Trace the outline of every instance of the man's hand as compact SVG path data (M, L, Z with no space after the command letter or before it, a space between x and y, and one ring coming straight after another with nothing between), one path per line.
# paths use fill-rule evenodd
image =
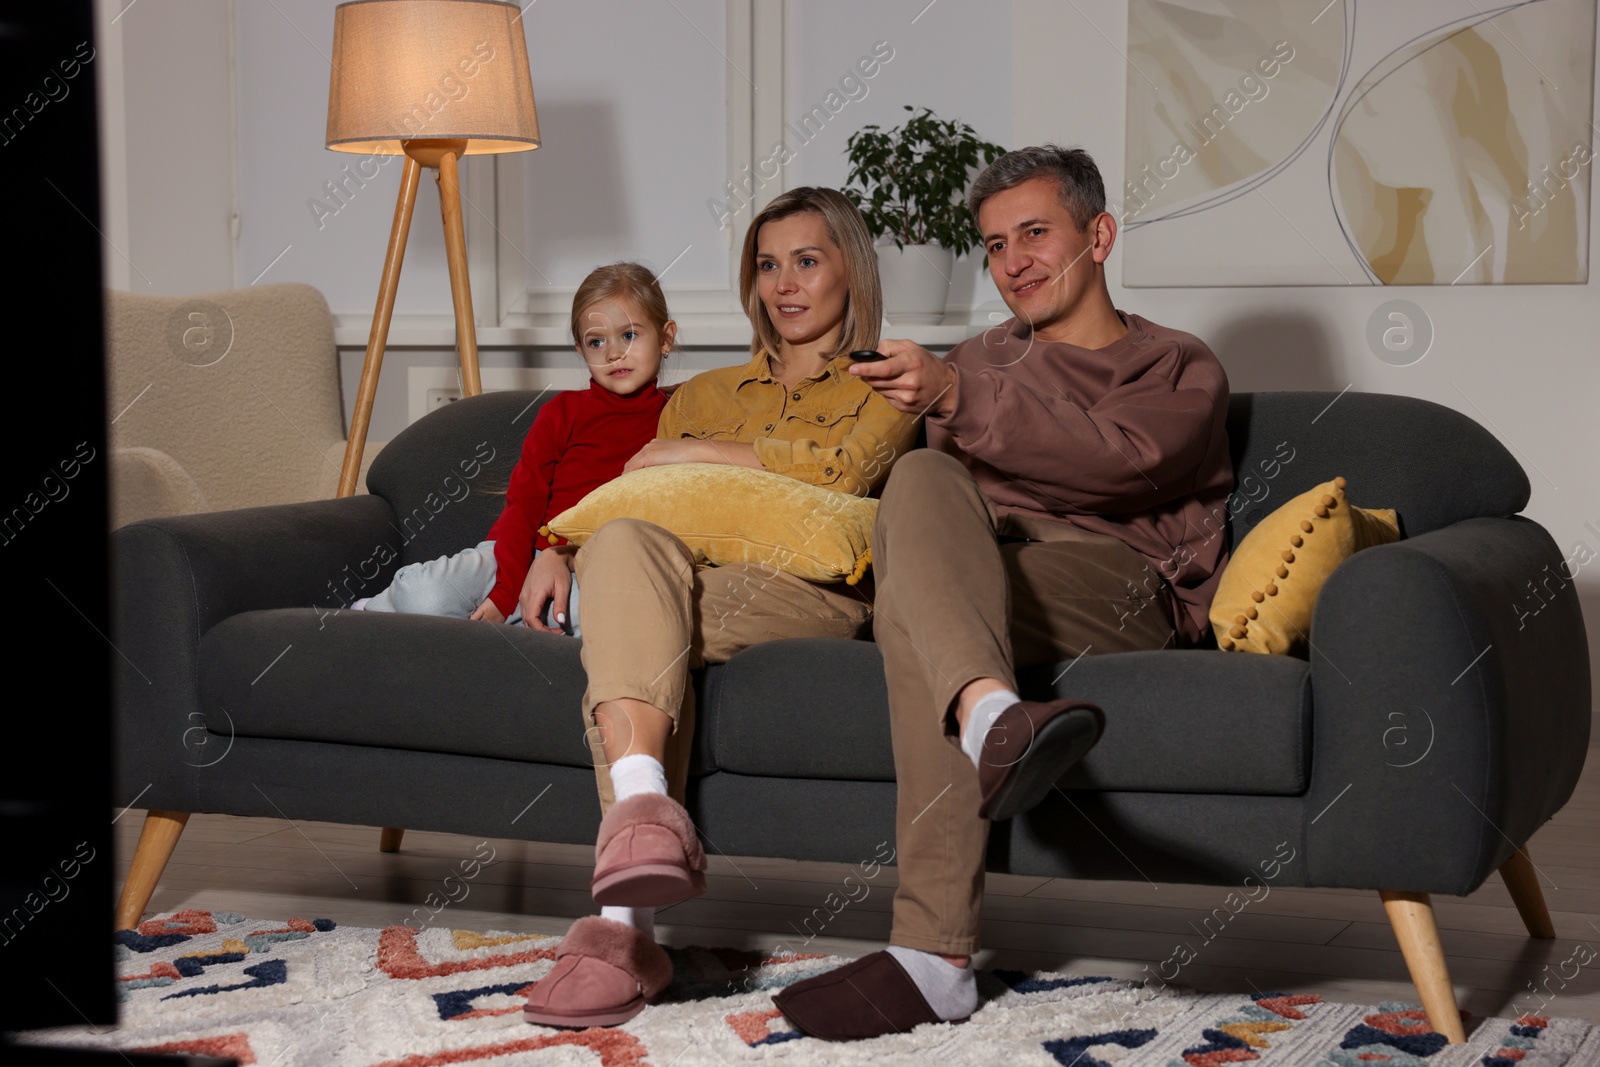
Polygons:
M565 617L569 607L569 599L572 581L572 558L577 552L576 546L562 545L543 550L536 555L523 584L519 597L523 625L548 633L563 633L560 629L546 626L543 621L547 604L552 606L558 622Z
M624 473L650 466L694 462L755 467L760 467L752 445L742 442L700 440L696 439L657 439L649 442L624 465Z
M474 621L489 621L493 623L501 623L505 622L505 617L491 599L486 599L468 618Z
M885 339L878 343L877 350L888 358L881 361L851 364L850 370L875 390L897 410L916 415L949 415L955 408L957 375L954 368L927 350L909 341Z

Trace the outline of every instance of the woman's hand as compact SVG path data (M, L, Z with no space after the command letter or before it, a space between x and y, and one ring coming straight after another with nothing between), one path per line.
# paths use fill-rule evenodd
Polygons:
M544 624L546 605L552 605L558 622L564 619L568 610L572 579L572 559L577 550L576 546L562 545L542 550L535 556L518 598L524 626L550 633L562 633L561 629L554 629Z
M489 621L493 623L501 623L505 622L505 617L491 599L486 599L468 618L474 621Z
M697 462L761 468L752 444L742 442L697 440L693 439L657 439L649 442L624 465L624 473L650 466Z

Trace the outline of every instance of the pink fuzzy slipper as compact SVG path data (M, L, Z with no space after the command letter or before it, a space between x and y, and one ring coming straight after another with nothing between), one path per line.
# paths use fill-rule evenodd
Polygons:
M661 794L638 794L614 805L602 821L596 846L596 866L591 885L594 901L606 906L665 907L704 893L706 860L691 819L680 804Z
M662 948L631 926L595 916L577 919L556 951L556 967L531 987L524 1010L524 1020L538 1025L575 1028L614 1026L633 1018L671 982L672 964Z

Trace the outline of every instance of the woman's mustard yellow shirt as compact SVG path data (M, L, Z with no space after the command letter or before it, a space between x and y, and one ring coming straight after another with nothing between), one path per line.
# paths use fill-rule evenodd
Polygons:
M853 495L866 496L881 486L893 462L915 444L919 416L899 412L865 383L848 372L849 356L835 358L819 373L787 388L773 377L767 352L763 350L744 365L703 371L676 389L661 414L657 438L749 442L765 470Z

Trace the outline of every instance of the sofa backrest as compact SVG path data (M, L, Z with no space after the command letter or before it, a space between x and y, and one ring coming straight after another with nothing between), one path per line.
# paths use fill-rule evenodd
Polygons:
M1518 514L1529 500L1530 482L1517 460L1490 432L1469 417L1435 402L1397 395L1350 392L1266 392L1237 394L1231 398L1227 426L1237 486L1227 506L1232 543L1236 544L1260 519L1293 497L1337 476L1345 477L1350 502L1363 507L1396 509L1404 536L1414 536L1473 517L1500 517Z
M421 418L396 436L373 461L367 476L368 491L387 500L395 508L402 543L400 565L433 559L476 544L483 539L503 508L510 475L538 410L552 392L503 391L460 400Z
M1231 397L1227 428L1237 484L1225 516L1234 545L1265 515L1291 498L1337 476L1346 477L1351 502L1364 507L1395 508L1408 537L1473 517L1513 515L1526 506L1531 486L1520 465L1492 434L1468 417L1436 403L1407 397L1349 391L1245 393ZM402 564L430 559L473 545L483 538L505 504L504 492L528 429L548 394L511 390L458 401L414 423L395 438L371 464L368 488L394 505L401 526Z

